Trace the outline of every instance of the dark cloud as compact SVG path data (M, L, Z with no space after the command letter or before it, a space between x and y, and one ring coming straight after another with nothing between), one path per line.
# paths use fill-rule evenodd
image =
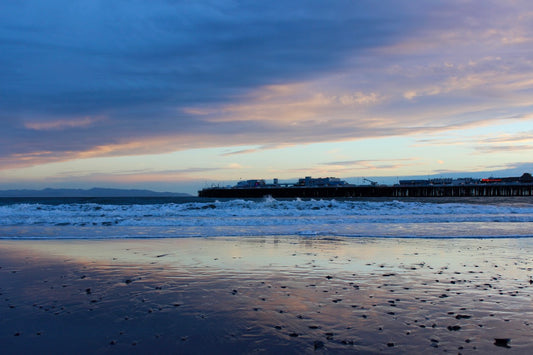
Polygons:
M21 154L33 154L44 159L60 159L104 145L118 145L138 140L175 136L177 143L143 148L149 152L177 149L193 144L191 137L201 135L208 137L203 141L196 140L197 146L251 143L260 144L333 140L354 137L354 131L347 122L327 123L308 122L306 126L290 127L277 123L246 120L216 122L200 115L185 114L183 108L215 105L240 99L253 88L313 78L331 72L339 72L350 61L370 50L394 43L425 27L437 17L441 26L449 25L443 20L454 14L440 15L441 4L387 1L275 1L262 2L212 1L71 1L63 0L41 1L6 1L0 3L0 122L0 158L15 159ZM380 135L411 132L417 128L380 128ZM356 134L377 134L362 128ZM122 150L119 154L132 154L136 150Z
M306 2L305 6L299 2L239 2L211 1L198 2L166 1L135 2L127 1L78 1L54 0L45 2L35 1L24 2L6 1L0 5L0 49L3 54L0 58L2 104L13 115L100 114L117 108L153 104L186 104L224 100L243 89L253 86L282 82L290 78L306 76L341 64L348 53L392 41L410 27L409 23L395 22L392 9L386 6L373 6L369 3L345 1L326 3L316 1Z
M3 3L0 42L2 53L2 79L3 104L16 113L69 114L98 114L111 109L148 104L187 104L225 100L245 88L279 82L319 72L341 64L347 54L357 50L376 46L392 40L407 30L408 24L394 22L385 7L369 9L368 5L345 1L334 3L308 2L304 9L299 1L293 5L290 1L241 4L232 2L192 2L158 1L142 2L116 1L111 3L86 1L75 2L55 0L49 2Z

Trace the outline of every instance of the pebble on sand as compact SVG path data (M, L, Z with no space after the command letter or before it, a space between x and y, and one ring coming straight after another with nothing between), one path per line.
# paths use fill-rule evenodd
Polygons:
M507 348L510 348L509 343L512 340L509 338L495 338L494 345Z
M314 341L314 348L315 350L322 349L324 346L324 342L322 341L316 340L318 341Z

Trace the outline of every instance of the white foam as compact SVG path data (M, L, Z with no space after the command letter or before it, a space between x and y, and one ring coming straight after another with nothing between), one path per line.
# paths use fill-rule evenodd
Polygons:
M229 200L209 202L197 201L178 203L148 204L106 204L84 203L52 205L35 203L0 205L0 226L9 227L19 226L66 227L155 227L175 228L175 236L186 236L250 235L256 233L314 235L345 235L349 236L372 235L379 236L400 235L442 236L469 232L461 227L469 224L477 226L488 225L506 235L512 233L513 227L520 228L533 223L533 204L511 204L436 203L391 200L375 201L340 200L279 200L268 198L263 200ZM431 232L430 226L438 226L438 232Z

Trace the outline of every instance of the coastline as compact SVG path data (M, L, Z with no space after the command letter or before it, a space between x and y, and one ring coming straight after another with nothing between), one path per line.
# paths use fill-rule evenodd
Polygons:
M533 239L397 239L257 236L251 237L184 238L178 239L0 241L0 285L2 317L0 321L0 340L7 354L52 351L57 353L140 352L169 351L183 353L309 352L418 353L426 351L483 352L522 352L533 347L530 321L533 317L532 290ZM496 339L511 339L506 343L495 344Z

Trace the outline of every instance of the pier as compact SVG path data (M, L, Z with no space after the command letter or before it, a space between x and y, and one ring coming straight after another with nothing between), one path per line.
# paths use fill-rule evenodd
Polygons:
M304 186L280 187L223 188L207 188L199 191L199 197L222 198L261 198L267 196L278 198L339 198L362 197L396 197L400 198L409 197L500 197L523 196L533 196L533 183L515 184L501 184L494 183L490 184L448 185L406 186L399 185L391 186L360 185L356 186L335 186L313 187Z

